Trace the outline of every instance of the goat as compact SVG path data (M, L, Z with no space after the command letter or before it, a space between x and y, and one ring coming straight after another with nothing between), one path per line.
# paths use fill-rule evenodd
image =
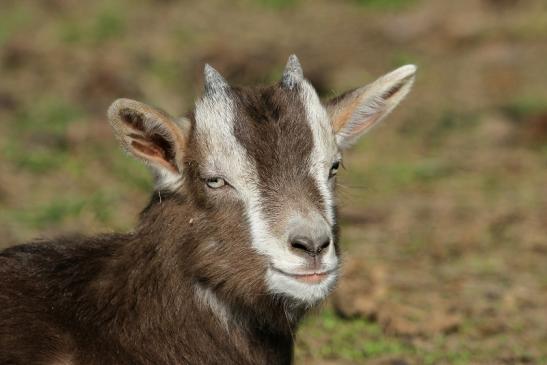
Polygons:
M363 87L348 92L323 104L309 82L305 79L298 59L290 55L281 80L273 86L248 88L230 86L216 70L205 64L205 91L190 114L177 120L164 112L134 100L118 99L110 107L107 114L119 143L130 154L149 166L155 177L155 191L148 206L142 211L137 227L130 233L38 241L5 249L0 255L0 365L15 365L254 364L290 364L293 359L293 334L302 316L329 294L337 279L340 265L334 189L342 152L385 117L410 91L416 68L412 65L404 66Z

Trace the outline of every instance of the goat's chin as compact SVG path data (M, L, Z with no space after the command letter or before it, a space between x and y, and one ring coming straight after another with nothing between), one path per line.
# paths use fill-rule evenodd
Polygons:
M283 273L270 267L266 274L266 282L271 293L288 297L296 301L304 304L308 306L312 306L327 297L334 287L336 283L338 275L337 269L332 271L322 280L318 282L307 282Z

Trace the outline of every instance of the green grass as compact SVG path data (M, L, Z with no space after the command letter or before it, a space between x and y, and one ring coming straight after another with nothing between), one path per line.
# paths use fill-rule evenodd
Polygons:
M363 188L367 191L374 193L385 192L401 191L405 189L423 188L428 186L441 180L456 175L456 168L448 161L438 158L423 158L417 160L385 161L378 164L369 164L365 168L358 170L352 170L346 178L351 188Z
M124 16L125 12L117 6L113 5L108 5L99 9L95 15L85 20L68 18L58 23L58 36L64 42L72 44L100 44L106 41L119 38L124 35L127 28L126 20Z
M83 212L91 213L98 222L107 223L111 220L112 216L113 197L102 192L100 192L84 197L73 197L75 196L62 197L43 204L37 204L31 207L11 212L11 218L21 224L32 229L42 229L61 224L65 221L72 218L78 218Z
M331 308L325 308L321 313L309 316L304 322L297 336L299 340L297 344L296 357L303 357L317 359L340 359L361 364L365 364L372 360L389 358L414 359L420 364L429 365L439 364L464 365L472 362L474 355L471 350L464 348L450 348L447 343L448 335L438 335L431 339L435 346L422 348L409 342L404 338L385 334L381 326L377 323L361 318L349 319L341 319Z
M299 0L254 0L255 2L261 6L268 8L275 9L282 9L294 6L297 2Z
M95 41L99 42L117 37L123 34L125 30L125 20L123 17L124 12L120 9L114 8L105 9L99 12L91 26L90 33Z
M29 132L34 133L40 133L54 135L64 135L69 124L75 122L82 116L83 112L76 107L60 98L50 97L35 102L27 106L18 112L13 122L16 124L17 128L13 128L14 132L21 133Z
M386 165L381 165L379 173L391 180L395 186L393 188L399 188L415 184L421 184L434 181L451 175L452 169L448 163L442 160L430 158L431 159L424 159L412 162L413 163L394 163Z
M8 122L14 126L10 131L10 135L6 140L2 150L3 155L17 167L41 174L58 168L66 164L70 157L68 149L68 142L66 136L68 126L79 119L83 115L81 111L58 98L46 98L22 109Z
M82 211L85 205L85 200L79 199L58 199L41 206L33 206L31 209L14 212L14 218L28 226L34 228L45 228L54 224L59 224L64 220L71 217L77 217Z
M64 152L59 152L52 149L44 148L26 148L12 143L2 150L6 158L19 168L38 174L43 174L62 167L68 161L68 155Z
M432 149L444 149L444 143L451 137L462 137L469 136L479 124L480 120L477 114L469 114L457 112L449 110L444 112L435 122L435 123L426 130L423 137L423 143Z
M147 70L151 75L159 80L166 87L172 88L175 87L180 87L184 81L183 74L183 70L180 64L177 60L173 59L167 59L158 57L154 57L151 61L147 66Z
M311 315L304 323L299 333L299 338L310 338L311 344L302 343L297 350L297 356L304 353L315 358L339 358L352 361L371 359L385 355L400 355L411 354L415 351L410 346L400 339L383 336L382 331L379 325L362 318L346 320L339 317L330 309L326 309L319 315ZM321 342L320 347L315 346L315 342Z
M417 0L352 0L359 5L370 8L382 10L400 10L405 9L415 4Z
M21 28L27 26L31 22L32 18L32 14L31 10L27 7L21 6L17 6L10 9L3 9L0 12L0 47L2 47L7 40L16 32Z
M526 117L532 115L547 112L547 100L533 96L521 96L516 98L511 102L503 108L510 116L518 120Z
M133 158L128 156L118 149L111 151L97 151L97 158L101 158L108 161L112 174L127 186L136 187L144 193L150 193L153 188L153 180L149 169L143 166L143 164Z
M424 352L419 355L424 365L433 365L437 364L441 362L453 365L465 365L470 363L473 357L470 351L462 350L460 351L440 351Z

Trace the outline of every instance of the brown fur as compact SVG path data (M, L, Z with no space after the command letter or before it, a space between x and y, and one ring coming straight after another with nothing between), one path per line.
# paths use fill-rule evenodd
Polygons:
M236 138L245 148L249 156L256 164L261 184L260 186L266 212L266 218L274 229L282 229L286 212L291 208L302 214L306 214L306 206L315 206L320 212L325 210L321 196L309 174L308 157L313 149L313 141L312 132L305 118L305 111L299 97L297 88L290 90L274 87L259 89L235 89L236 99L240 106L235 130ZM288 138L291 136L298 136L298 138Z
M266 273L272 264L266 249L269 240L259 240L261 247L254 249L251 233L264 232L249 225L244 198L227 184L209 186L211 177L203 175L209 160L203 145L222 142L221 138L200 142L192 113L186 119L176 120L163 112L132 100L119 99L109 108L109 118L122 148L150 165L158 178L158 189L169 189L154 192L151 202L141 214L139 224L133 232L92 237L68 237L16 246L0 252L0 365L98 365L265 364L288 364L292 362L293 334L299 321L310 305L323 297L332 286L326 287L310 300L304 301L297 295L274 294L270 291L286 293L266 282ZM323 215L324 223L313 223L313 228L321 228L316 241L332 243L338 255L338 230L335 217L327 224L324 215L330 213L316 183L321 176L310 176L308 162L314 149L313 134L300 98L302 71L295 55L289 58L282 83L264 88L231 88L213 68L205 66L205 97L235 109L234 137L244 150L256 176L245 180L245 184L257 183L252 188L253 204L259 204L269 229L288 242L273 242L303 251L309 262L317 263L316 257L321 251L312 251L290 237L286 222L293 213L304 219L308 212ZM388 75L399 79L383 81L376 92L390 108L377 107L377 113L352 126L352 138L379 121L406 95L414 78L415 66L406 66ZM361 88L333 100L326 106L336 132L351 118L365 88ZM213 157L221 162L236 146L223 145ZM223 109L197 115L218 122ZM334 190L334 177L325 171L325 180ZM229 168L245 159L240 153ZM337 145L343 148L354 142L350 139ZM220 135L226 139L231 130ZM215 175L212 181L223 181Z
M139 228L134 234L104 236L92 238L67 238L51 242L39 242L7 249L0 256L0 363L6 365L41 364L62 354L72 357L75 364L215 364L220 363L251 364L290 363L294 322L288 322L284 314L283 301L266 296L255 256L243 253L242 248L234 250L230 243L249 239L244 229L230 217L220 217L213 207L202 206L199 201L188 201L177 196L164 196L161 203L153 202L143 215ZM232 325L228 334L209 309L198 304L191 287L197 281L216 289L216 294L230 305L239 323ZM219 238L215 252L204 249L194 237L207 229L212 239ZM209 219L224 220L221 230L210 226ZM239 264L231 265L235 257Z
M264 280L265 259L251 248L249 229L243 219L243 206L235 199L215 195L208 191L200 177L200 152L191 130L184 155L184 183L176 193L155 192L152 201L142 214L135 232L94 237L71 237L48 241L39 241L6 249L0 256L0 365L54 364L67 358L77 365L124 364L289 364L292 360L293 334L299 320L305 311L304 305L284 297L268 294ZM302 107L291 92L273 87L256 91L234 89L239 105L237 136L256 162L261 176L263 193L269 201L268 206L272 213L279 214L279 199L304 199L322 205L319 196L301 164L311 151L311 134L304 118ZM232 314L227 327L211 308L199 301L194 292L197 285L211 289ZM133 121L134 133L144 134L138 127L142 121ZM160 154L169 154L169 146L164 146ZM271 174L272 169L280 175Z

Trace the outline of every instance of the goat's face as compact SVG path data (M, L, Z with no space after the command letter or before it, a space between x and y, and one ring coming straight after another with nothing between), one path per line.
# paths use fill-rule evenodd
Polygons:
M255 291L285 297L309 305L325 297L335 284L339 266L334 189L342 151L390 112L408 92L413 81L415 66L405 66L381 78L369 86L357 89L323 105L312 86L304 79L297 58L291 55L281 82L275 86L249 89L230 87L220 75L208 65L205 69L205 94L197 103L192 117L175 120L164 113L137 102L124 99L116 101L109 110L110 119L122 144L128 151L149 163L156 173L158 188L192 196L211 228L211 235L199 242L201 276L217 285L228 282L233 289L254 287Z

